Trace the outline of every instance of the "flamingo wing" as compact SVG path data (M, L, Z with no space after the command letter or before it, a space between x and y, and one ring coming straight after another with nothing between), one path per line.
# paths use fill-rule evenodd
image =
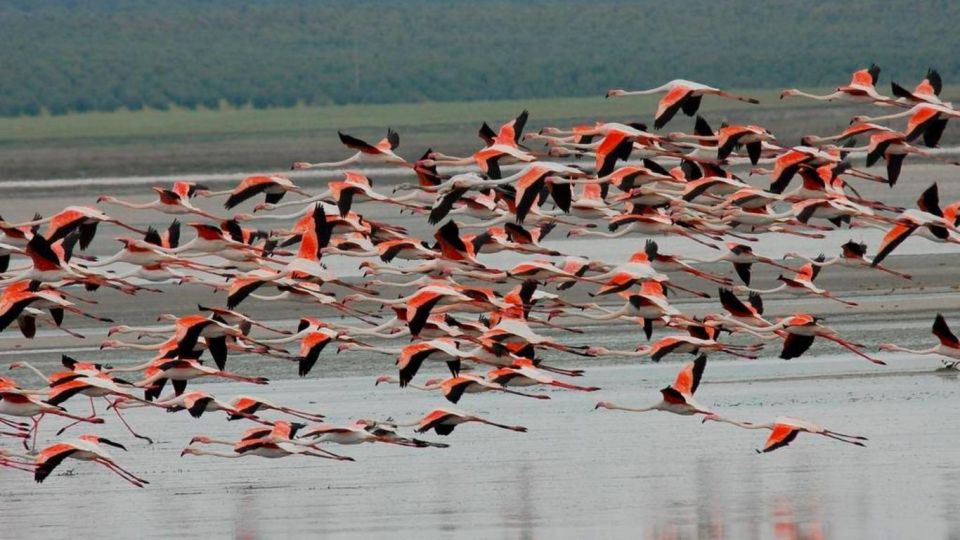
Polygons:
M889 231L885 235L882 240L877 254L871 263L871 267L875 267L895 249L909 237L918 227L912 223L901 222L896 225Z
M815 337L811 335L803 335L788 333L785 339L780 358L786 360L796 358L800 356L809 349L814 341Z
M687 362L682 366L671 388L684 395L693 395L698 387L707 361L706 355L700 355L694 362Z
M955 349L960 348L960 341L951 331L942 315L938 313L936 317L932 328L932 332L939 340L943 346Z
M797 437L799 430L792 426L777 423L774 427L764 446L762 453L770 452L788 445Z

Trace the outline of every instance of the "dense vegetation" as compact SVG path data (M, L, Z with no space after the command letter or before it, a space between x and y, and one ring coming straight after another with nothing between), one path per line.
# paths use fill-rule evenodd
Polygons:
M611 87L645 87L681 76L728 87L825 86L845 82L851 70L874 61L884 68L884 82L894 77L912 84L931 64L939 69L948 83L960 79L955 22L960 21L960 3L948 0L889 4L883 0L834 1L735 1L690 0L681 2L589 0L404 1L208 0L7 0L0 4L0 32L4 45L0 63L0 116L141 108L245 106L268 107L307 104L377 103L596 95Z

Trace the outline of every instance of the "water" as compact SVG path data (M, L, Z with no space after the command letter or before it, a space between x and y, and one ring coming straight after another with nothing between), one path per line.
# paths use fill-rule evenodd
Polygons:
M595 394L549 391L549 402L506 395L467 395L459 406L499 422L526 425L526 435L479 425L460 426L447 440L450 449L411 449L386 445L332 448L357 458L357 463L336 463L306 458L228 460L177 454L195 433L235 439L245 427L210 412L198 421L186 415L132 409L126 414L133 425L160 440L152 447L121 432L113 421L96 431L130 445L130 452L113 452L122 465L152 482L140 491L95 465L69 461L39 487L24 472L0 471L0 509L5 537L180 537L185 538L331 536L370 536L577 538L597 536L657 538L947 538L960 533L956 494L960 488L957 419L950 412L958 398L957 377L932 373L937 361L894 358L886 370L846 356L827 356L809 360L711 361L697 395L700 401L731 417L766 423L781 414L804 418L835 430L869 436L869 448L859 448L804 433L788 448L764 455L756 454L768 434L659 412L640 414L592 409L599 398L639 407L658 400L658 389L672 381L678 364L591 367L583 382L603 387ZM233 384L197 385L225 399L240 392L328 414L334 423L360 417L393 417L404 422L445 403L437 394L373 385L371 376L276 382L256 389ZM47 437L61 423L48 419L42 434Z
M537 401L509 395L467 395L459 406L497 421L529 427L525 435L478 425L461 426L447 439L452 448L418 450L384 445L333 448L356 458L357 463L334 463L306 458L225 460L178 455L194 434L236 439L246 426L211 412L201 419L149 410L129 410L129 422L158 441L150 446L129 436L115 420L87 429L127 444L130 452L113 452L119 463L152 483L144 490L133 488L97 465L68 461L40 487L27 474L0 469L0 538L101 537L263 538L315 536L387 537L660 538L960 538L956 494L960 492L957 375L937 373L938 359L885 355L886 368L843 354L831 343L816 343L807 357L787 362L773 359L778 350L765 350L763 359L752 362L712 356L697 399L734 418L766 423L781 414L803 418L838 431L869 436L865 450L804 433L788 448L758 456L767 434L663 413L636 414L592 410L599 399L640 407L659 400L658 390L672 381L679 363L652 365L623 360L564 360L561 365L587 368L582 384L603 387L593 394L550 391L551 401ZM768 313L775 318L803 308L822 315L844 336L874 346L886 340L917 348L930 346L929 326L934 309L955 310L949 287L955 287L955 249L912 237L886 263L919 276L911 283L880 279L866 269L826 268L817 282L842 297L855 296L862 306L854 310L790 295L766 296ZM253 388L230 383L192 385L226 400L241 393L327 414L334 423L370 416L410 421L446 402L438 395L373 385L374 375L395 371L391 358L324 352L310 380L292 380L291 364L231 354L229 369L272 377L270 386ZM139 361L149 353L94 352L105 330L67 318L88 340L65 339L44 330L29 344L8 331L2 337L4 363L25 358L49 372L64 350L115 363ZM128 324L154 324L157 312L185 313L210 296L186 287L135 301L108 291L97 292L96 312ZM873 249L882 232L840 231L817 243L781 236L763 237L756 251L776 257L787 251L833 250L849 238L866 239ZM71 184L71 194L34 194L2 213L9 219L28 219L35 209L47 215L67 205L95 200L89 186ZM644 245L642 236L611 243L550 237L548 246L617 263ZM942 167L918 167L893 190L866 185L864 195L909 205L920 189L946 172ZM636 327L605 325L562 340L625 349L641 341ZM249 302L243 309L266 322L283 321L286 328L303 310L302 305ZM433 233L422 221L371 206L363 212L373 219L393 219L424 239ZM663 251L710 257L706 250L683 239L658 239ZM90 253L112 254L118 229L103 227ZM111 215L140 225L161 222L161 216L111 208ZM131 183L135 200L147 200L140 179L91 183L109 191ZM360 260L330 257L331 270L350 276ZM716 311L716 303L674 299L686 312ZM40 444L49 443L63 421L46 419ZM503 268L528 257L483 256L488 263ZM943 200L960 198L960 183L942 184ZM777 271L757 270L756 283L767 288ZM71 412L83 414L87 404L80 398L69 402ZM443 373L431 366L417 380Z

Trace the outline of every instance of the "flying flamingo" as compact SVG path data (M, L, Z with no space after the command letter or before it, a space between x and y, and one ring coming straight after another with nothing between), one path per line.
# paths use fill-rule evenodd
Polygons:
M463 374L445 379L431 379L418 389L427 390L440 390L445 399L456 405L465 392L470 394L495 391L542 400L550 399L548 395L538 394L531 394L515 391L480 376L469 374ZM377 377L376 384L385 383L399 383L399 381L389 376Z
M155 210L167 214L177 215L188 214L198 215L213 220L221 220L218 217L194 206L190 201L188 196L173 190L160 187L151 188L158 194L158 199L145 203L137 203L126 201L107 195L99 196L96 202L111 204L137 210Z
M841 253L833 258L823 260L811 259L795 252L789 252L784 255L784 259L791 258L795 258L803 260L815 266L823 267L837 264L852 267L859 267L876 268L876 269L904 279L912 279L911 275L893 270L878 264L872 266L872 260L866 259L867 247L866 243L850 240L841 246Z
M427 413L417 422L407 424L391 423L396 426L415 426L416 433L423 433L433 430L437 435L444 436L450 435L458 425L466 423L479 423L517 432L527 432L527 428L522 426L512 426L493 422L477 415L450 408L437 408Z
M374 145L338 131L338 136L343 145L358 152L352 156L342 161L322 163L296 162L291 166L292 170L300 170L316 168L335 168L342 167L356 163L383 163L410 166L404 159L393 152L400 144L399 134L389 128L386 137Z
M648 407L634 408L617 405L608 401L602 401L596 404L595 410L600 408L633 412L664 411L686 416L698 414L711 415L712 411L694 401L694 395L701 381L702 375L706 366L707 359L706 355L701 355L694 361L684 363L672 385L666 387L661 390L662 400Z
M36 459L36 468L34 477L37 483L41 483L67 458L98 463L106 467L112 472L134 485L141 488L150 482L136 476L117 465L111 455L104 449L103 445L112 446L127 451L123 445L95 435L83 435L76 439L55 443L41 450Z
M772 431L762 450L757 448L756 453L767 453L788 445L802 432L820 435L853 445L864 447L865 443L859 442L869 440L864 436L848 435L828 430L812 423L794 418L783 417L777 418L774 422L765 424L756 424L728 419L714 414L709 414L704 416L703 422L712 421L727 423L745 429L766 429Z
M699 108L701 100L704 95L714 95L747 103L756 104L760 103L757 99L733 94L699 83L681 79L677 79L648 90L632 91L627 91L619 89L609 90L606 95L607 98L640 95L647 95L665 93L659 102L655 116L654 128L661 129L681 108L687 116L694 116Z
M776 279L782 282L778 287L764 290L754 289L744 286L736 286L735 289L738 290L764 294L774 293L787 288L801 291L839 302L848 306L858 306L856 302L847 301L839 298L827 291L816 286L813 282L818 275L823 264L826 260L823 253L811 262L805 263L797 272L793 278L780 275Z
M907 102L943 104L939 96L942 90L942 80L940 74L935 69L929 68L924 78L915 88L912 92L895 82L891 82L892 94L899 99Z
M246 396L239 396L230 401L230 406L239 412L245 415L253 415L262 410L274 410L303 419L311 421L323 421L324 415L318 413L308 412L292 408L286 406L276 405L268 401L258 398ZM246 416L232 415L228 415L228 420L237 420Z
M781 92L780 99L788 97L798 96L821 101L832 101L837 100L861 103L877 103L889 105L899 105L896 101L888 97L880 95L875 88L881 70L875 63L868 68L855 71L848 85L839 87L832 93L824 95L816 95L804 92L797 89L787 89Z
M935 318L932 329L932 334L938 338L939 343L936 345L927 349L917 350L901 347L895 344L887 343L880 345L879 349L882 351L892 351L907 352L913 354L923 355L938 354L954 360L949 362L944 362L946 368L953 369L960 363L960 341L951 331L943 315L938 313Z

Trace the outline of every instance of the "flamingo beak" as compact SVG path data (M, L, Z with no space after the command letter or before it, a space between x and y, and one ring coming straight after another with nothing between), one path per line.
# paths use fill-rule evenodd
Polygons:
M99 441L102 444L108 445L113 447L118 448L124 451L127 451L127 448L123 445L112 441L108 439L101 438Z

